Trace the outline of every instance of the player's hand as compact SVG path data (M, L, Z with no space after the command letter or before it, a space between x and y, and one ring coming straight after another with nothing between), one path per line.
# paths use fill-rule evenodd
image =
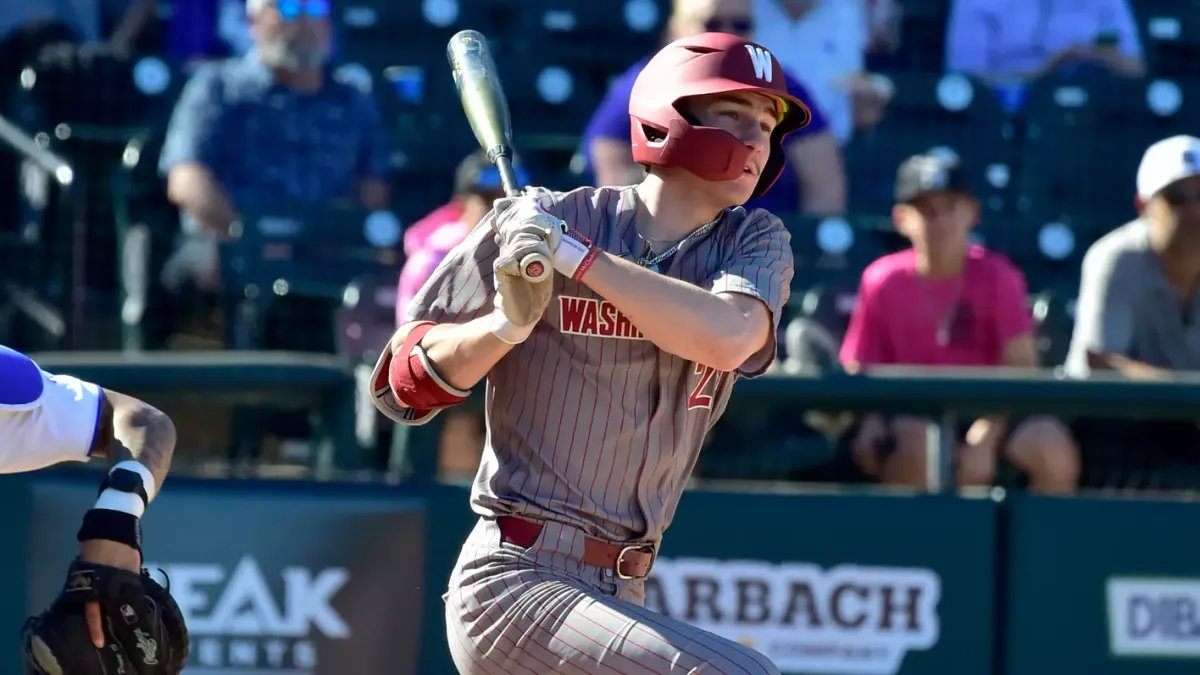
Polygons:
M78 557L81 561L105 565L138 574L141 568L141 556L137 550L124 544L107 540L90 540L81 543ZM84 613L90 637L95 647L104 647L104 631L100 605L96 602L89 602L84 605Z
M543 193L531 193L520 197L497 200L495 208L497 214L493 222L499 243L514 249L518 262L535 251L549 258L555 270L570 278L575 278L591 248L590 242L577 233L570 232L566 222L547 211Z
M537 282L522 277L520 263L525 255L536 252L550 257L545 243L540 237L529 235L516 238L514 242L506 243L497 235L500 252L494 264L494 286L496 291L490 331L500 339L510 344L518 344L526 340L544 314L553 290L553 284L546 281L553 278L553 272L547 278Z

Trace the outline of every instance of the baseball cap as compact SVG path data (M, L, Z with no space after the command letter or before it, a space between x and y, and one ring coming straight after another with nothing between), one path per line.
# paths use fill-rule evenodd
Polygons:
M951 191L967 193L971 192L965 172L957 158L927 154L919 154L910 157L900 164L897 174L895 189L895 200L899 203L908 202L927 192L934 191Z
M488 158L486 152L481 150L473 153L462 160L456 170L455 175L455 194L489 193L503 191L503 187L499 171ZM524 187L531 184L530 176L515 159L513 168L516 175L518 187Z
M1146 151L1140 163L1137 175L1137 188L1139 199L1148 200L1170 184L1183 179L1200 174L1200 139L1190 136L1178 135L1154 143Z

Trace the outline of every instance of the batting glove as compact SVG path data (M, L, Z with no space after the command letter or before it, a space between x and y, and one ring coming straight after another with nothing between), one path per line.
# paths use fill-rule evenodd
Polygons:
M495 205L497 215L493 223L502 247L509 247L518 261L533 252L547 253L556 271L578 281L590 266L598 252L584 236L569 229L565 222L547 211L541 201L541 195L533 194L514 198L505 198L497 201ZM536 238L541 240L544 248L535 247L531 241Z
M509 344L519 344L527 339L543 316L553 291L553 284L527 280L521 273L519 261L531 252L537 252L549 257L545 241L536 235L528 234L518 239L511 245L500 243L500 252L494 264L494 308L489 321L489 329L497 338Z

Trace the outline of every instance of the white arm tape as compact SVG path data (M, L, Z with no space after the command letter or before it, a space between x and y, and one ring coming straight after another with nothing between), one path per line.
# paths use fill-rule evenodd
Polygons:
M526 340L533 331L536 324L522 327L515 324L509 320L501 310L495 309L489 317L489 331L503 342L512 345L520 344Z
M146 466L135 460L125 460L113 466L110 472L120 469L128 470L137 473L141 478L142 484L147 496L147 501L152 503L157 493L157 487L155 479L151 471Z
M0 406L0 473L13 473L35 470L66 461L87 462L99 427L102 404L102 390L97 386L66 375L52 375L39 370L43 381L42 391L36 399L17 405Z

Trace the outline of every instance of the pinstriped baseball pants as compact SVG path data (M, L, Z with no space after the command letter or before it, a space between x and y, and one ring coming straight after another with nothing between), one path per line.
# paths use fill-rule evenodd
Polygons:
M447 635L453 659L461 675L779 675L779 671L766 657L742 645L641 607L644 585L638 581L620 581L610 571L582 564L584 536L578 529L548 522L535 544L527 549L502 542L498 527L493 520L481 519L465 543L445 594Z

